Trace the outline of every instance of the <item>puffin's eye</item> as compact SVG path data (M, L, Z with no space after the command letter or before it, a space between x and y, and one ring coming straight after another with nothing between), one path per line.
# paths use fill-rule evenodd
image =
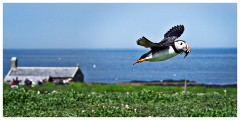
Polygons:
M182 45L182 42L179 44Z

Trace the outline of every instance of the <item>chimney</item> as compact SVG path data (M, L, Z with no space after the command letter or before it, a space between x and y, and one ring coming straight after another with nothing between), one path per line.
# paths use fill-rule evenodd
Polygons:
M17 57L12 57L11 60L11 68L17 68Z

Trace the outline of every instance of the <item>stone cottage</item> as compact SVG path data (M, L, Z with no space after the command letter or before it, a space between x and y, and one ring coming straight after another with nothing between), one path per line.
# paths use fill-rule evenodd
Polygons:
M11 67L7 75L5 76L4 81L6 82L10 82L14 79L19 78L17 79L21 81L22 84L26 79L30 79L35 82L36 82L39 80L48 80L50 79L52 81L57 80L61 80L72 79L72 81L84 82L84 76L79 66L75 67L18 67L18 61L16 57L12 57L11 62Z

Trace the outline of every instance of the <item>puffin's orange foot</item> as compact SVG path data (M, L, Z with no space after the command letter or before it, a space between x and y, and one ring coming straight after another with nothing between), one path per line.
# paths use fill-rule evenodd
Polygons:
M146 59L147 58L142 58L144 59L140 59L133 63L133 65L134 65L138 63L144 62Z

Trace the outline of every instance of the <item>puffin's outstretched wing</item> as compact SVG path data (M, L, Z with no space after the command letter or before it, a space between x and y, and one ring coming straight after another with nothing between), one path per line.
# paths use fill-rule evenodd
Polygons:
M146 48L156 48L161 47L159 43L154 43L149 40L143 36L143 37L137 40L137 44L141 46L144 46Z
M179 25L172 27L168 32L164 34L164 39L158 43L162 46L166 46L164 47L169 46L170 46L174 44L174 42L177 38L181 36L184 31L184 26L182 25Z
M158 43L154 43L147 39L148 38L143 37L137 40L137 44L141 46L143 46L147 48L153 48L151 49L155 48L158 49L165 48L174 44L175 39L176 39L181 36L181 35L184 31L184 26L182 25L179 25L172 27L168 32L164 34L164 39Z
M168 32L164 34L164 38L171 37L173 36L177 38L181 36L181 35L184 31L184 26L182 25L178 25L173 27L168 31Z

